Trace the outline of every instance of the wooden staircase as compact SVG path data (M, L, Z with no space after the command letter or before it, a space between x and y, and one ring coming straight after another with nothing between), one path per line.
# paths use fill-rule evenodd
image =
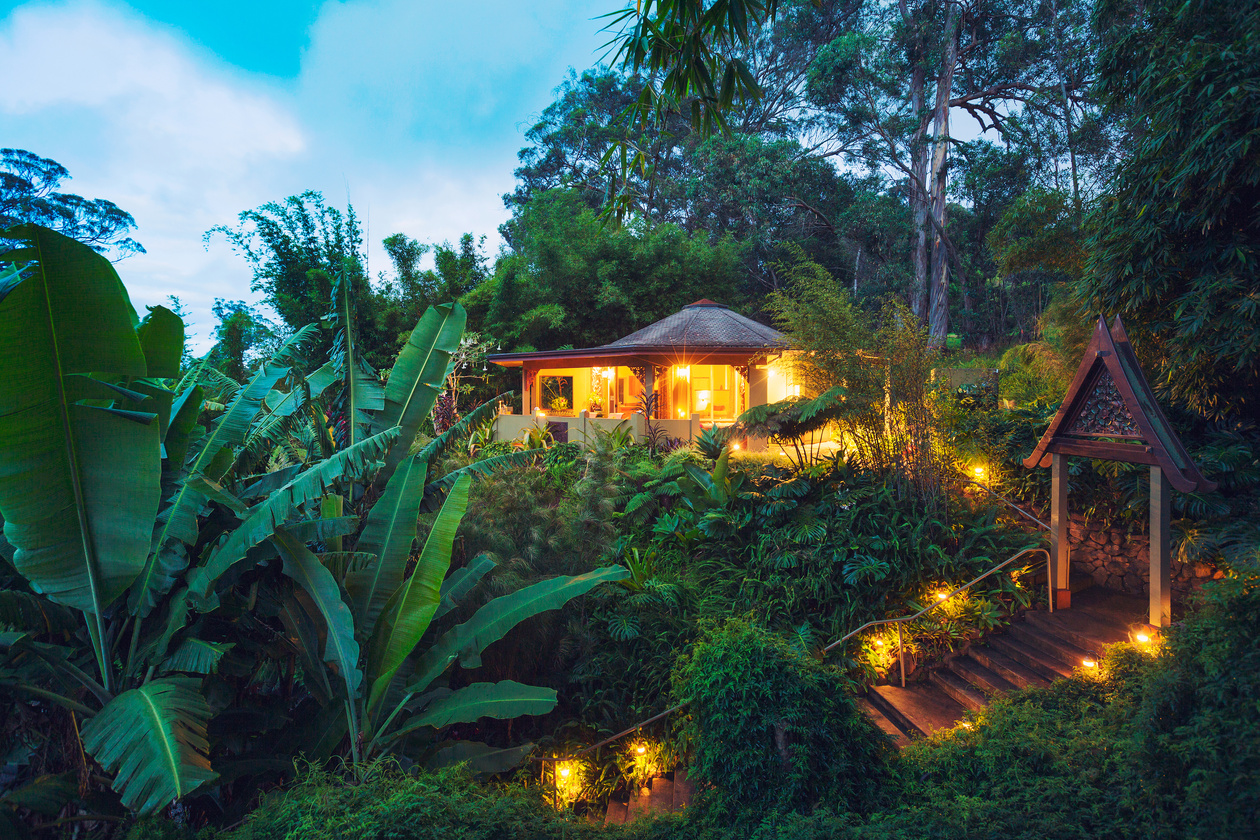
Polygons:
M605 817L604 824L619 824L631 822L644 817L657 816L682 810L690 804L694 789L687 777L685 769L680 768L673 772L673 780L663 777L657 777L650 780L649 786L645 787L625 801L614 799L609 801Z
M870 686L862 703L867 715L901 747L910 737L923 736L957 725L968 710L980 711L993 696L1028 686L1043 687L1084 667L1086 660L1096 661L1106 644L1128 640L1132 627L1146 624L1147 606L1146 600L1093 588L1074 594L1072 608L1051 613L1041 610L1029 610L1003 630L972 643L969 649L928 674L927 680L909 683L904 689L898 685Z

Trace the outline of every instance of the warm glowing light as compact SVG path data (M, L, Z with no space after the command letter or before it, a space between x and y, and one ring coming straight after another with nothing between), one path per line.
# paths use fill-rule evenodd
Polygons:
M730 446L733 451L737 451L741 448L739 443L734 443Z
M675 379L682 380L690 381L690 365L684 365L675 367Z
M567 767L562 767L559 771L560 776L563 778L567 778L571 773L571 769Z
M604 369L603 374L602 372L603 377L610 380L614 378L615 374L615 368L611 367Z
M642 755L646 753L646 746L641 744L636 747L636 754Z
M1135 637L1137 642L1144 644L1150 642L1150 636L1144 633L1138 633Z
M711 392L707 390L701 390L696 392L697 408L702 411L707 409L711 396Z
M974 467L974 474L978 477L982 477L984 473L984 467Z
M679 418L685 418L686 414L685 410L680 408L677 412Z
M944 601L948 598L948 594L943 592L939 592L936 596L938 600Z
M874 640L874 645L877 646L884 646L884 641L879 639L875 639L877 640Z
M793 385L791 389L793 396L800 396L801 391L799 385Z
M1093 668L1097 666L1097 662L1093 659L1089 658L1085 658L1082 663L1084 667L1089 668Z

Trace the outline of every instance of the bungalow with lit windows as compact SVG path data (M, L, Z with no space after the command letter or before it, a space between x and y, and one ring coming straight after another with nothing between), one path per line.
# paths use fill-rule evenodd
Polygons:
M495 354L488 359L503 367L521 367L522 414L497 417L495 437L500 440L517 440L526 428L545 422L557 440L585 442L597 427L608 431L627 421L637 440L645 433L648 422L673 437L691 441L704 427L728 425L750 407L779 401L800 393L784 355L788 352L784 335L710 300L700 300L661 320L609 344L594 348ZM650 419L642 413L646 395L656 395Z

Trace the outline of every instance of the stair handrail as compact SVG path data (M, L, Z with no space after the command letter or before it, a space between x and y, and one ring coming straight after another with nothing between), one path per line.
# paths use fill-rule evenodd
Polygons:
M1031 547L1023 549L1001 563L992 567L977 577L935 601L915 614L896 618L871 621L846 634L823 648L822 652L824 656L832 650L857 634L870 627L887 624L896 624L898 635L898 653L902 687L906 686L906 676L902 625L915 620L927 613L947 603L956 595L969 589L977 583L997 572L1026 555L1039 552L1045 555L1047 567L1048 611L1054 612L1052 561L1050 551L1041 547Z
M973 484L979 487L989 494L1034 523L1047 531L1052 531L1051 526L1031 514L1012 502L1005 496L995 491L986 484L967 477L961 477L962 482Z

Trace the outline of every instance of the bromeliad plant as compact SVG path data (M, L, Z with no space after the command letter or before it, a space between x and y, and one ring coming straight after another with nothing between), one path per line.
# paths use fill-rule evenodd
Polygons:
M82 747L108 774L125 807L148 813L205 786L288 764L299 751L317 759L347 752L354 761L403 744L403 736L460 721L543 713L555 703L555 692L512 683L476 684L455 690L439 685L452 662L474 667L481 651L520 621L627 573L616 567L543 583L489 602L468 621L439 635L432 626L491 566L480 562L447 577L453 536L465 511L470 475L447 475L439 485L425 485L429 462L488 412L477 410L415 455L407 451L444 383L466 319L458 304L431 308L418 323L379 395L353 354L352 320L344 316L334 362L305 375L294 371L301 333L243 385L232 389L208 373L178 388L184 326L172 312L157 306L140 322L112 265L86 247L38 226L19 226L0 235L20 244L0 257L0 572L13 578L0 605L0 690L67 708L81 723ZM274 472L248 475L292 428L295 415L317 439L301 458ZM442 491L447 494L422 550L413 554L417 514L426 499L436 508ZM447 746L446 757L483 756L490 748L468 744ZM334 392L333 424L317 397ZM232 720L216 733L215 717Z

